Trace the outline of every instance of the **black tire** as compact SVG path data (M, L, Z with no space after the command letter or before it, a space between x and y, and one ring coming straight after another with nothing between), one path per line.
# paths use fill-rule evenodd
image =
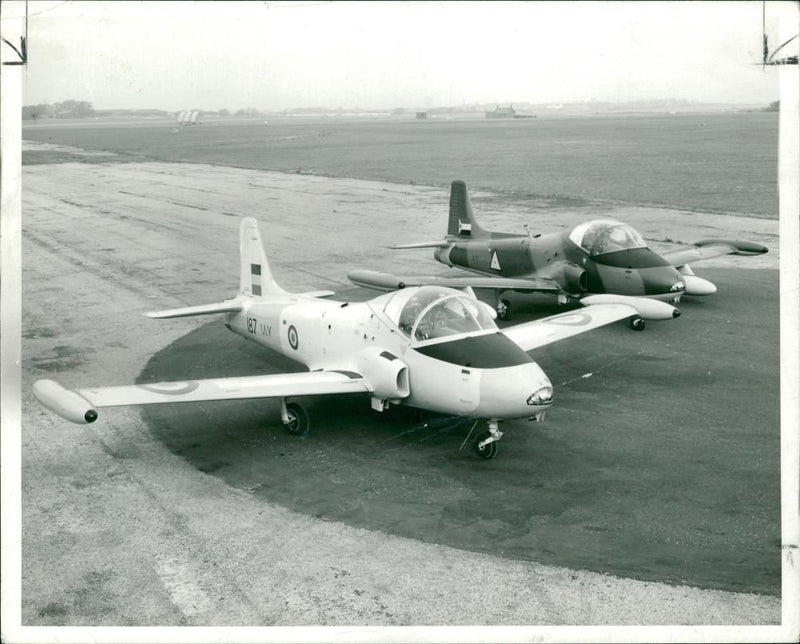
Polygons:
M498 448L496 440L481 447L480 448L480 443L490 437L492 435L487 431L478 435L473 443L473 450L478 457L486 460L491 459L496 457Z
M645 320L639 317L632 317L629 321L630 328L636 331L643 331L645 328Z
M294 436L304 437L308 435L310 428L310 422L309 415L302 406L296 403L289 403L285 406L289 417L289 422L285 424L287 431Z
M506 299L501 300L501 304L498 308L497 315L498 313L498 319L506 321L511 319L512 315L511 302Z

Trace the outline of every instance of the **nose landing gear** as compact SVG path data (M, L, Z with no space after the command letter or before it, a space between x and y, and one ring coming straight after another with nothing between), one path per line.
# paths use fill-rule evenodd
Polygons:
M473 450L477 456L483 459L493 459L497 454L497 442L503 435L498 426L498 420L491 418L488 422L488 431L483 432L478 435L473 443Z

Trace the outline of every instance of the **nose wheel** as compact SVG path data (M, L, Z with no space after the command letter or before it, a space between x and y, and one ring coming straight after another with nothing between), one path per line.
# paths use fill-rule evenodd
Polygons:
M502 432L499 432L498 421L493 419L488 421L488 430L479 434L473 443L473 450L478 457L486 460L491 459L496 457L498 448L497 443L502 436Z

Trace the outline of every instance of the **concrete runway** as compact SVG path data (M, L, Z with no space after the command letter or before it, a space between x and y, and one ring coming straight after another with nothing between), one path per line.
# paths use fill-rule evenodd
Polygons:
M780 579L778 481L777 305L773 297L775 272L762 270L708 269L708 274L726 295L701 302L686 302L680 323L651 325L647 333L627 333L624 323L548 347L533 354L556 384L556 402L545 423L505 422L497 461L477 462L465 440L473 425L397 407L379 415L370 411L367 397L304 398L315 426L307 440L300 442L281 429L277 400L202 405L156 405L145 408L143 417L159 439L197 468L264 499L306 514L370 529L481 552L649 580L776 595ZM216 319L154 355L140 377L141 382L177 380L188 377L235 376L298 370L298 364L234 336ZM730 339L758 333L762 342L744 343L735 354L729 351ZM721 328L709 328L709 320L725 320Z
M93 426L73 426L36 405L29 392L33 379L53 376L68 386L131 382L187 366L178 377L226 375L261 363L233 343L238 339L203 318L155 322L141 316L144 311L219 300L231 296L238 282L237 231L240 215L259 218L273 269L285 288L350 290L344 274L353 267L393 270L438 271L428 254L387 253L388 242L439 238L443 231L448 195L432 188L281 174L196 165L88 163L25 167L23 179L23 624L116 625L697 624L769 624L781 621L778 597L659 583L682 583L703 555L733 546L714 535L684 565L682 543L667 544L680 517L671 515L647 538L665 547L661 570L631 574L644 568L634 555L618 573L647 579L638 581L585 570L609 571L614 548L592 549L611 527L611 541L628 538L655 516L619 513L643 490L605 487L587 503L602 501L599 515L577 513L559 521L564 485L590 463L582 488L569 488L575 499L593 492L597 472L611 482L624 452L597 423L618 423L619 397L662 395L654 404L670 415L694 408L673 393L695 391L699 401L728 408L729 441L757 426L767 433L763 453L756 454L752 471L776 486L777 416L769 416L776 391L755 391L745 378L713 371L734 358L708 351L736 341L743 374L764 372L753 355L777 355L777 222L735 217L736 236L768 244L771 252L762 258L740 258L736 265L769 269L707 272L723 286L712 301L684 306L684 317L635 335L617 327L599 331L604 354L592 354L591 335L536 355L557 385L591 371L598 375L559 388L559 402L545 425L509 430L497 461L481 463L454 448L460 430L392 439L403 419L377 420L350 401L335 401L336 420L319 427L306 441L289 441L276 421L271 401L192 409L169 433L161 419L135 408L105 411ZM658 216L679 224L685 239L730 235L726 218L638 208L625 214L657 247L677 238L672 231L649 232ZM506 485L524 480L547 507L513 540L506 532L518 510ZM624 416L650 432L639 444L679 452L682 421L648 427L649 409L633 407ZM589 528L562 548L583 555L564 566L564 551L543 557L525 541L541 534L538 549L570 532L570 520ZM710 529L744 531L755 539L773 507L763 507L741 524L735 515ZM460 542L463 520L441 510L443 502L475 515L476 543ZM543 228L592 217L586 212L536 213ZM721 486L712 444L694 444L712 454L697 466ZM742 571L729 570L701 585L729 588ZM767 416L748 403L743 423L735 418L736 404L757 397ZM653 451L622 467L647 473ZM705 408L692 425L714 424L714 408ZM741 584L769 594L767 577ZM690 346L677 325L687 322L694 331ZM334 408L322 400L314 414L330 416ZM763 553L742 552L743 569ZM496 204L486 223L501 219L503 204ZM743 489L733 485L728 499L734 507ZM698 495L698 513L715 516ZM743 306L751 295L759 306L757 314ZM298 473L317 476L304 487ZM590 425L594 433L562 430ZM446 538L432 538L432 522Z

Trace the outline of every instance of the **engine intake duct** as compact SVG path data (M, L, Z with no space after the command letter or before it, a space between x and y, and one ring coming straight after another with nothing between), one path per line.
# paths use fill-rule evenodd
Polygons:
M408 367L404 362L389 352L380 349L376 347L369 347L358 354L358 368L371 387L375 396L391 400L397 400L405 398L410 394Z
M587 292L588 288L588 276L585 270L578 265L569 263L571 264L564 264L559 267L558 272L553 277L555 280L564 285L568 293L574 294Z

